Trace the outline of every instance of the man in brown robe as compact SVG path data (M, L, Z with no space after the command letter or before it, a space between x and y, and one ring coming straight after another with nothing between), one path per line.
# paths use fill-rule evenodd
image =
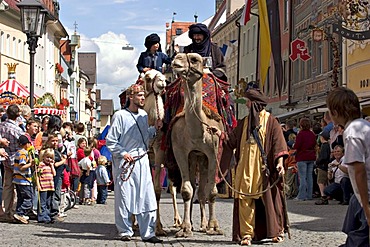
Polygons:
M236 193L234 197L233 230L233 241L237 241L242 245L251 245L251 240L259 240L271 238L273 242L280 242L284 240L284 234L288 228L288 221L285 209L285 197L283 191L283 184L284 164L283 159L288 156L287 146L280 125L273 115L266 111L267 99L259 89L256 84L249 83L246 91L244 95L247 99L247 106L251 109L248 117L238 121L238 126L229 134L227 139L224 143L224 149L221 164L228 166L235 149L236 166L235 189L243 194ZM256 138L252 135L253 131L257 126L259 138L267 158L267 164L264 164ZM278 179L276 186L270 187Z

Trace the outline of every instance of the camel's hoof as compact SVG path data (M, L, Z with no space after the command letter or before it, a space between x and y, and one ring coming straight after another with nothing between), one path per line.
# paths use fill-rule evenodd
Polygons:
M219 229L214 230L216 229L209 229L211 230L207 230L206 233L208 235L224 235L223 231Z
M156 236L167 236L167 232L162 229L156 229Z
M200 227L199 232L206 233L207 232L207 228L205 227Z
M174 219L174 223L173 227L177 228L181 227L182 223L181 219Z
M193 232L189 230L185 230L184 232L184 229L182 229L176 233L176 237L182 237L184 238L191 237L193 236Z

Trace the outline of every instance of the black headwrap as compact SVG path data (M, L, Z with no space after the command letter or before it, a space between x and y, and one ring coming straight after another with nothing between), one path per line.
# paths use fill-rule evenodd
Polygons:
M251 106L249 114L249 120L248 124L249 132L250 133L260 124L259 113L265 108L268 103L268 98L262 93L257 84L251 82L247 84L247 86L246 90L243 95L251 101Z
M160 38L157 34L153 33L154 34L151 34L145 38L145 42L144 44L148 51L149 49L150 51L151 46L157 43L160 43ZM160 48L157 50L160 51Z
M203 57L207 57L210 56L211 47L210 32L207 27L207 26L201 23L195 23L197 24L192 24L189 28L189 38L192 39L192 52L197 53ZM204 39L202 43L196 43L192 36L195 34L202 34L204 35Z

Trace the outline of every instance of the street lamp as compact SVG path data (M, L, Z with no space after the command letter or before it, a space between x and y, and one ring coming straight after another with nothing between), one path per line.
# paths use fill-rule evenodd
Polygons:
M29 45L30 63L30 107L33 113L34 101L34 56L36 52L38 38L42 36L44 31L44 22L46 11L42 4L38 1L34 0L24 0L16 5L20 10L21 14L21 18L22 30L27 36L27 44Z
M77 115L77 111L76 111L72 108L70 111L70 120L73 124L75 122Z

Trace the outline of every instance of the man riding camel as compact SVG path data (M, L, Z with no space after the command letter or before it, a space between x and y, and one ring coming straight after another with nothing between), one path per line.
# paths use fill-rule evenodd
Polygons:
M189 38L192 39L192 43L184 48L184 53L197 53L204 58L211 57L212 64L210 69L213 74L218 78L224 81L227 81L226 71L226 67L224 63L224 57L220 49L216 44L211 42L211 36L210 32L207 27L207 26L201 23L192 24L189 28Z

